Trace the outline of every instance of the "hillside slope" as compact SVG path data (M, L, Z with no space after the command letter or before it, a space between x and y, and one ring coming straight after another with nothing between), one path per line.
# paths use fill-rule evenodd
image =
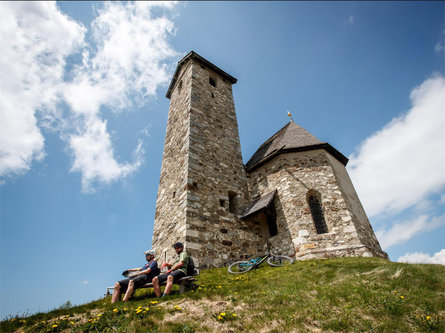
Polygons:
M173 332L376 332L445 332L445 267L438 265L417 265L394 263L379 258L338 258L323 260L299 261L287 267L270 267L264 264L257 270L241 275L229 275L225 268L202 271L198 278L197 288L182 295L177 290L170 296L158 301L153 296L152 290L138 290L132 301L112 306L109 297L76 307L37 314L27 318L12 318L1 323L0 332Z

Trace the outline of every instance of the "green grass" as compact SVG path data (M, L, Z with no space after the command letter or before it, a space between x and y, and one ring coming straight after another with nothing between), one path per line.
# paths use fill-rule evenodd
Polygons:
M258 269L242 275L229 275L226 268L208 270L201 272L195 289L180 296L176 285L173 294L156 303L152 290L138 290L131 301L112 306L108 297L84 305L37 314L26 318L14 317L0 323L0 332L190 332L311 332L445 332L445 267L438 265L415 265L396 263L376 258L338 258L325 260L299 261L287 267L270 267L264 264Z

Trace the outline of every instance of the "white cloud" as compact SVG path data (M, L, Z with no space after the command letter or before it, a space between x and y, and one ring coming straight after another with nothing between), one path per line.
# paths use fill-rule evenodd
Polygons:
M55 3L45 2L1 2L0 7L0 39L1 43L0 66L0 176L6 176L26 172L34 159L42 160L44 156L44 138L37 124L36 114L39 110L48 113L56 112L56 106L60 93L60 82L62 78L67 56L74 52L82 45L85 30L82 25L72 20L58 10Z
M445 265L445 249L440 250L442 251L436 252L432 257L428 254L421 252L408 253L402 256L397 260L398 262L411 263L439 264L444 265Z
M85 281L82 281L82 285L86 285L90 283L91 282L87 280L83 280Z
M93 192L95 183L108 183L129 175L142 165L143 157L142 141L138 142L132 163L119 163L114 156L113 144L102 110L107 107L116 112L123 112L133 104L143 105L156 96L156 88L168 82L170 70L167 61L178 55L168 43L168 37L174 34L174 25L170 18L175 2L144 2L128 3L106 2L91 25L92 44L88 46L85 40L86 29L60 12L55 3L20 3L2 4L0 28L3 43L8 46L1 56L0 70L8 76L8 82L3 77L0 95L0 176L28 171L33 159L42 159L44 155L44 138L39 126L58 131L71 149L73 156L71 171L81 173L83 191ZM70 72L66 73L66 59L75 52L82 53L82 62L74 66ZM64 101L69 107L69 112L63 115L59 105ZM38 125L36 118L36 111L43 121ZM71 77L69 81L63 81L65 77Z
M401 244L408 240L414 236L419 234L436 228L440 226L445 224L445 215L440 216L431 218L426 215L422 215L420 216L408 221L400 222L395 224L388 230L381 229L376 231L376 235L383 249L385 250L394 245Z
M350 16L349 17L348 23L349 22L351 24L353 24L355 21L355 19L353 15L352 15Z
M413 206L424 200L430 195L439 192L445 186L445 169L441 166L445 165L445 78L441 76L433 76L411 91L410 98L413 106L406 114L394 119L382 129L365 140L356 153L350 156L349 172L367 212L371 216L383 213L393 214Z

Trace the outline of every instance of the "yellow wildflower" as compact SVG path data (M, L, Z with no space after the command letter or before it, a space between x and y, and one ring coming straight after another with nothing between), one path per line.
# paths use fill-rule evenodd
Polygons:
M431 316L426 316L426 319L429 320L431 319Z
M127 311L127 308L123 307L125 308L122 310Z
M54 324L53 326L52 324L52 328L55 328L59 325Z
M223 312L219 314L222 316L225 316L226 314L227 313Z
M70 324L74 325L74 322L72 321L71 320Z
M116 313L119 311L116 307L114 310L113 308L113 312Z
M43 321L40 323L44 324L47 322Z
M406 298L404 296L400 296L401 300L402 299Z
M232 316L235 317L238 315L234 313L233 312Z
M101 317L102 315L103 314L98 314L97 317Z

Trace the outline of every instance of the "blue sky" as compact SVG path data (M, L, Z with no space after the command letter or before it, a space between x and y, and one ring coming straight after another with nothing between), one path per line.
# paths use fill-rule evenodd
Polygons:
M123 269L143 265L143 251L150 248L156 199L169 101L164 96L177 62L192 49L239 80L233 88L244 162L248 160L258 146L288 122L287 109L292 112L294 120L321 140L328 142L350 158L348 170L380 242L393 261L445 263L445 94L444 2L238 2L138 3L47 2L43 3L0 3L0 36L2 52L0 59L0 174L1 178L0 315L33 313L52 309L67 301L77 304L98 298L118 279Z

